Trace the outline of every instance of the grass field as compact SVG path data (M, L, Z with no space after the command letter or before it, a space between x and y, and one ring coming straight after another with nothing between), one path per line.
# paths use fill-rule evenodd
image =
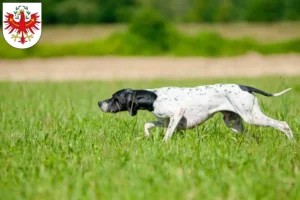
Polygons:
M0 41L0 45L3 45L4 48L0 49L0 58L5 59L43 58L55 57L76 56L84 57L89 56L159 56L172 56L181 57L190 56L213 57L223 57L243 55L250 52L256 52L264 55L277 54L300 53L300 38L272 43L265 43L259 42L251 38L235 39L227 39L216 33L212 32L202 32L195 36L189 36L177 33L170 33L166 36L159 36L158 38L154 39L146 37L141 37L135 34L128 32L116 33L105 39L100 39L89 41L60 44L38 44L30 49L22 50L16 49L10 46L4 41Z
M264 55L275 54L300 53L300 26L299 22L284 22L286 23L268 24L245 24L241 23L235 24L185 24L174 26L168 31L163 29L152 33L145 31L140 33L128 30L127 25L103 25L71 26L48 26L43 27L42 35L37 45L29 49L23 50L16 49L10 46L4 39L0 39L0 58L5 59L41 58L71 56L141 56L175 56L179 57L188 56L215 57L222 57L243 55L250 52L256 52ZM140 27L138 26L137 30L147 30L148 26L144 27L142 22Z
M276 77L266 77L253 79L173 80L98 82L91 81L83 82L56 82L24 83L0 82L0 103L0 183L1 199L168 199L298 199L300 194L300 176L299 172L300 156L299 135L300 119L299 115L300 77L293 77L286 79L280 79ZM275 98L259 97L262 110L271 117L287 121L294 132L297 143L293 144L279 131L269 128L260 128L246 125L246 134L236 135L226 128L219 114L214 117L198 128L181 132L176 132L168 143L162 142L164 130L155 129L150 139L143 138L143 123L155 119L150 113L142 111L135 117L131 117L126 113L112 115L102 113L97 106L97 101L109 97L111 93L121 88L151 88L169 85L190 86L224 82L222 83L241 83L254 86L269 92L276 92L288 87L293 87L292 91L283 96Z

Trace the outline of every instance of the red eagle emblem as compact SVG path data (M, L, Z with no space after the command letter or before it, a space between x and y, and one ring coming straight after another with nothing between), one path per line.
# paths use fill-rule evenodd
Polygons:
M38 13L31 14L29 19L28 15L25 18L25 14L23 9L21 9L17 14L7 13L5 16L4 24L7 26L3 29L10 31L9 32L10 35L13 31L17 31L17 35L12 34L12 38L16 39L18 38L21 40L17 41L23 44L27 42L27 38L30 42L30 39L33 38L34 30L35 31L40 29L36 25L42 22L39 21L39 17ZM15 15L18 15L20 19L21 20L17 21L14 18ZM26 14L30 13L28 10ZM33 35L27 35L31 33L33 34ZM21 37L18 35L21 34Z

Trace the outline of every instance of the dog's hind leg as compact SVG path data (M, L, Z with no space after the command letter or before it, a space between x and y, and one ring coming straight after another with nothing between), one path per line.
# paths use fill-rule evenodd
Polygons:
M289 138L293 138L293 133L289 126L286 122L273 119L263 114L260 108L256 97L254 100L254 103L252 109L248 112L244 112L246 113L241 112L240 115L243 119L246 122L253 125L261 126L272 127L281 131Z
M244 131L243 122L243 121L239 115L233 112L227 111L222 111L223 117L224 122L227 127L228 127L233 131L237 133L242 133Z
M265 115L261 112L257 112L253 113L253 115L254 116L247 119L243 119L250 124L261 126L272 127L281 131L289 138L293 138L293 133L289 126L285 121L281 121L273 119Z

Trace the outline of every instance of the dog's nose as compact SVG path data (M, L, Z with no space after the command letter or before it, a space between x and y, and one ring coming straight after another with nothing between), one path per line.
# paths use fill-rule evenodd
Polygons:
M99 100L98 105L100 108L103 103L102 101L101 101L100 102Z

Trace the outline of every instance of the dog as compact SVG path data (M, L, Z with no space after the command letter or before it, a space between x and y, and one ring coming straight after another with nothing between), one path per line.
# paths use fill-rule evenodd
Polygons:
M147 110L153 113L157 121L148 122L144 126L145 137L150 137L150 129L154 127L168 127L163 139L166 141L171 137L175 129L182 130L193 128L203 123L210 118L216 113L221 112L226 126L236 133L242 133L244 129L243 125L243 121L253 125L259 126L272 127L281 131L289 138L293 138L293 133L289 126L286 122L273 119L263 114L259 106L257 98L253 93L257 93L269 97L274 97L279 96L291 90L290 88L278 93L272 94L263 91L249 86L234 84L217 84L213 85L209 85L193 87L165 87L154 89L134 90L129 88L120 90L113 94L111 98L98 102L98 105L103 112L110 113L115 113L123 111L128 111L131 116L135 116L139 110Z

